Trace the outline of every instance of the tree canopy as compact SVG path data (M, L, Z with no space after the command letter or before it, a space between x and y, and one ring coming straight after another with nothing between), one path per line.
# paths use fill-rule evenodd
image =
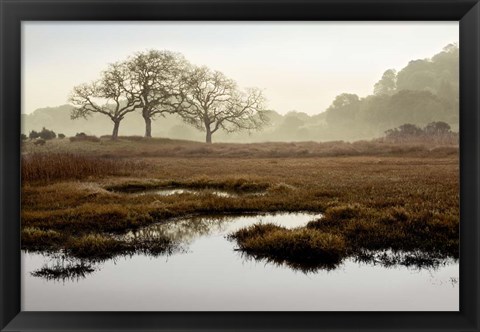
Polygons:
M93 113L98 113L109 117L114 124L114 128L112 134L112 139L117 139L120 123L126 114L135 111L141 104L134 94L131 85L130 72L127 66L123 63L116 63L109 65L107 70L103 71L99 80L89 83L79 85L74 88L69 100L76 107L71 111L71 119L85 118Z
M190 70L184 74L181 91L181 105L179 114L185 121L200 130L205 131L207 144L212 142L212 135L220 129L222 129L227 132L234 132L240 130L256 130L261 128L267 121L267 119L264 107L265 100L261 91L255 88L240 90L235 82L218 71L213 71L206 67L198 67L192 66Z
M71 112L71 119L84 118L94 113L108 116L114 123L112 138L117 139L120 125L126 114L139 109L145 122L145 137L151 137L151 123L155 116L170 114L177 114L186 122L206 132L206 141L211 144L212 134L221 129L226 132L260 129L267 121L264 108L265 100L261 91L255 88L241 90L234 81L218 71L214 71L206 67L192 66L181 54L168 51L149 50L145 52L139 52L123 61L112 64L101 74L101 78L92 82L79 85L74 88L69 100L75 107Z
M406 67L397 72L393 69L386 70L379 81L374 86L374 94L361 98L353 94L344 93L337 96L325 113L326 124L321 129L327 137L342 139L355 139L380 135L385 130L408 123L424 126L429 123L441 121L458 128L459 116L459 52L457 44L449 44L439 53L430 58L410 61Z
M130 75L131 93L140 103L141 112L145 122L145 137L151 137L151 122L154 117L160 115L177 112L180 105L178 99L180 92L180 83L179 79L189 65L186 59L179 53L168 51L151 50L144 52L140 52L129 58L125 61L125 65L128 69Z

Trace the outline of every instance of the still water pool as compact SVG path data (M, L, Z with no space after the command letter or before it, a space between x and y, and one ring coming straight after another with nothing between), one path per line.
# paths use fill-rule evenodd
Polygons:
M422 267L363 263L352 258L346 259L335 269L304 272L285 266L251 258L236 250L236 243L227 239L226 235L241 228L257 223L273 223L290 228L299 227L321 216L308 213L285 213L266 215L232 216L184 219L150 226L141 230L123 235L127 239L135 237L154 237L158 235L168 235L182 243L182 249L169 254L156 257L139 254L114 259L93 265L94 271L81 277L62 279L47 279L33 276L32 272L53 264L66 264L65 258L34 253L22 252L22 311L74 311L78 310L105 311L321 311L361 310L384 311L426 311L459 311L459 261L446 260L433 267L426 268Z

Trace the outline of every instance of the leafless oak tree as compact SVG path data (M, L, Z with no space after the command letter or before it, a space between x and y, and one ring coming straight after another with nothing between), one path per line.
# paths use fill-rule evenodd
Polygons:
M252 88L241 92L234 81L228 78L219 71L213 71L205 67L198 67L192 66L189 70L184 72L182 76L182 81L178 103L181 103L181 108L178 113L185 121L198 129L206 132L206 143L212 143L212 135L220 129L230 132L234 132L240 130L256 130L261 128L267 121L266 111L264 109L264 104L265 100L262 93L259 89Z
M151 137L151 123L153 118L158 115L163 115L166 113L173 113L177 112L179 105L178 101L179 91L179 78L187 66L187 62L181 54L168 51L149 50L149 51L138 53L126 61L126 65L129 69L131 77L131 93L136 96L140 103L141 112L145 122L145 137Z
M117 139L119 130L120 123L124 118L126 114L132 112L141 105L135 95L131 92L130 75L128 67L122 63L116 63L110 65L106 71L102 72L102 76L99 80L86 84L82 84L74 88L69 100L72 104L76 106L72 111L71 116L72 119L85 118L93 113L99 113L108 116L114 124L112 135L113 140Z

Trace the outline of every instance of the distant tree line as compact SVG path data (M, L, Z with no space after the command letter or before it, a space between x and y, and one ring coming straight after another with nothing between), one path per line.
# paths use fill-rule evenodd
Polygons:
M373 87L372 94L364 97L351 93L342 93L336 97L326 111L312 115L296 111L280 114L272 110L264 111L236 124L230 122L233 117L222 120L229 113L210 107L204 112L205 99L213 98L214 86L229 86L227 77L207 68L191 66L180 54L164 51L151 51L135 54L121 62L108 66L97 81L87 84L83 88L89 87L79 101L89 98L91 103L76 105L74 112L71 105L42 109L21 117L29 118L24 121L23 131L46 127L72 135L83 130L89 135L103 135L106 126L113 125L116 138L122 122L122 132L134 135L144 132L146 136L159 135L176 139L207 140L208 132L217 139L226 142L292 141L360 140L383 137L385 131L406 124L413 124L421 128L432 122L443 122L449 125L452 132L459 131L459 57L458 46L451 44L430 58L410 61L407 66L397 71L393 69L386 70ZM149 64L151 68L169 62L169 54L176 59L170 71L162 71L162 86L152 73L159 70L139 70ZM261 118L268 119L269 126L250 135L249 130L233 132L240 126L244 128L256 128L256 123L264 123ZM89 119L88 128L84 128L85 121L71 122L70 114ZM238 105L233 97L223 101L224 96L215 96L223 99L216 104L227 105ZM114 96L108 101L103 97L93 97L93 90L100 94ZM152 128L153 119L161 119L161 126ZM247 95L249 90L240 90L237 86L235 90ZM104 83L113 81L120 81L120 85ZM161 89L162 94L147 93ZM99 111L113 112L112 117ZM194 88L202 80L203 85ZM94 112L93 105L98 108L98 112ZM156 57L164 60L155 62ZM117 110L115 99L119 101ZM217 116L220 121L212 121ZM186 69L177 70L184 65ZM125 80L119 79L125 75ZM86 108L80 111L82 105ZM115 121L118 125L115 131ZM251 101L256 99L254 94Z
M383 131L407 123L413 123L422 126L435 121L440 121L450 124L458 124L459 118L459 50L457 44L449 44L441 52L428 59L410 61L408 65L397 73L394 69L387 69L378 82L374 85L373 94L363 98L355 94L345 93L338 95L323 115L324 124L317 129L323 130L325 137L336 138L359 138L377 135Z
M240 89L234 81L220 72L190 64L181 54L168 51L149 50L149 51L137 53L123 61L110 64L101 74L99 79L93 82L79 85L74 88L69 100L75 107L71 114L71 119L84 118L95 113L103 114L113 122L112 139L117 139L121 122L128 113L140 111L145 123L145 137L152 137L152 120L170 114L178 115L186 123L205 132L206 143L212 143L212 135L221 129L227 132L233 132L241 130L257 130L267 123L265 100L261 91L256 88Z
M396 128L390 129L385 132L385 140L399 143L425 141L443 144L458 144L458 133L452 132L450 126L444 122L439 121L437 122L433 122L428 124L423 128L413 124L404 124Z

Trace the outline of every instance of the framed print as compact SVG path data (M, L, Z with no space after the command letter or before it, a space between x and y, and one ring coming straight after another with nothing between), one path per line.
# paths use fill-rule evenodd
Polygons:
M0 0L1 8L1 218L1 331L88 330L397 330L478 331L479 60L479 33L480 5L475 1L277 1L24 1Z

